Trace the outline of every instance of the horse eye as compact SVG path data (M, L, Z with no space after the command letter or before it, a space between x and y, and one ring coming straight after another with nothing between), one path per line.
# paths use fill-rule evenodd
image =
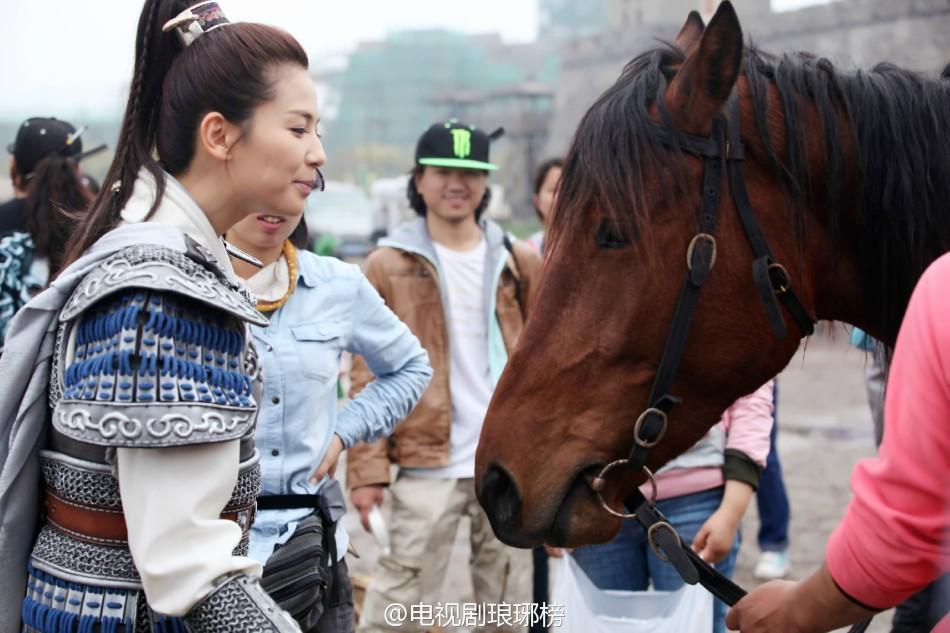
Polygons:
M595 236L597 243L601 248L612 249L617 249L629 246L631 242L618 228L615 223L609 220L603 220L598 227Z

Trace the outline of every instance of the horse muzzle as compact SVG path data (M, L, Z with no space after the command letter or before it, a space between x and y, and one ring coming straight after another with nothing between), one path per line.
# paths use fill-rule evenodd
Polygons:
M616 534L619 524L618 520L604 513L597 495L592 489L590 483L600 467L588 467L577 472L561 495L538 507L532 513L526 514L523 499L516 481L503 466L493 462L487 467L478 483L476 491L479 500L497 537L507 545L523 548L529 548L545 544L557 546L570 546L607 541Z

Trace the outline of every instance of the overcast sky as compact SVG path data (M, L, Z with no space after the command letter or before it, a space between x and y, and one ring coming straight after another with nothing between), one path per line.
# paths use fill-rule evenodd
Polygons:
M3 18L0 22L0 58L4 64L0 76L0 118L13 119L41 113L88 119L116 116L124 104L124 89L131 74L135 29L142 2L134 0L0 0ZM316 66L324 59L338 58L362 41L383 38L387 32L404 29L439 27L468 32L498 32L509 42L531 41L536 37L538 20L536 0L222 0L221 4L231 20L267 22L287 29L301 41ZM773 0L773 8L783 9L826 0Z

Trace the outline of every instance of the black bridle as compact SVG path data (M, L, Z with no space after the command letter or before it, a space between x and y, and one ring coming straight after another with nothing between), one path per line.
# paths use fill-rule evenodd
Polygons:
M753 251L752 276L767 318L775 336L781 340L786 338L787 330L779 301L789 310L803 337L813 334L815 320L793 290L788 270L775 260L749 200L742 168L745 152L740 136L739 101L735 96L729 102L730 116L716 115L709 138L661 129L665 144L678 146L682 151L701 157L704 164L699 230L686 249L686 279L682 287L646 409L637 420L634 431L634 443L626 462L637 470L645 465L650 449L661 440L667 429L669 411L682 400L669 392L678 369L700 293L714 266L717 257L716 222L720 204L724 169L730 186L730 191L745 233Z
M681 290L646 409L639 415L634 428L634 443L627 458L606 464L591 484L603 507L612 514L624 518L636 518L647 532L649 543L657 556L670 562L686 583L699 583L721 600L732 607L746 592L707 563L682 541L674 528L655 506L656 486L652 473L645 466L650 450L660 442L667 430L669 412L683 400L670 393L677 372L701 291L715 264L717 255L716 224L725 172L732 198L745 233L753 251L752 276L767 318L774 335L782 341L788 334L780 303L789 311L803 337L813 334L815 320L793 290L788 270L775 260L749 199L742 167L746 149L741 142L739 100L734 94L728 105L729 115L718 114L714 119L709 137L702 137L662 128L660 132L664 144L701 158L704 164L699 229L688 245L686 255L686 278ZM617 512L608 506L601 496L609 470L622 465L644 471L653 487L653 496L648 500L637 487L623 502L629 513ZM852 627L852 633L858 633L866 628L866 623Z

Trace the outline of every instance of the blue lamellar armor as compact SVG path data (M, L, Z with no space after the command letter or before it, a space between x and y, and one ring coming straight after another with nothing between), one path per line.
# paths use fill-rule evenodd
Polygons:
M148 607L128 544L118 482L114 474L111 453L115 448L161 448L241 440L239 480L221 516L239 524L244 537L234 554L246 554L247 538L261 481L253 437L260 372L246 323L267 324L240 286L227 280L204 250L192 243L188 253L144 245L127 248L103 262L82 280L61 314L50 384L51 428L40 460L45 486L46 515L31 555L28 585L22 615L26 632L120 631L139 633L169 631L294 631L298 630L249 577L238 575L222 581L220 588L197 602L192 612L181 619L157 615ZM224 607L239 602L243 613L255 613L254 628L236 627L232 619L214 620Z

